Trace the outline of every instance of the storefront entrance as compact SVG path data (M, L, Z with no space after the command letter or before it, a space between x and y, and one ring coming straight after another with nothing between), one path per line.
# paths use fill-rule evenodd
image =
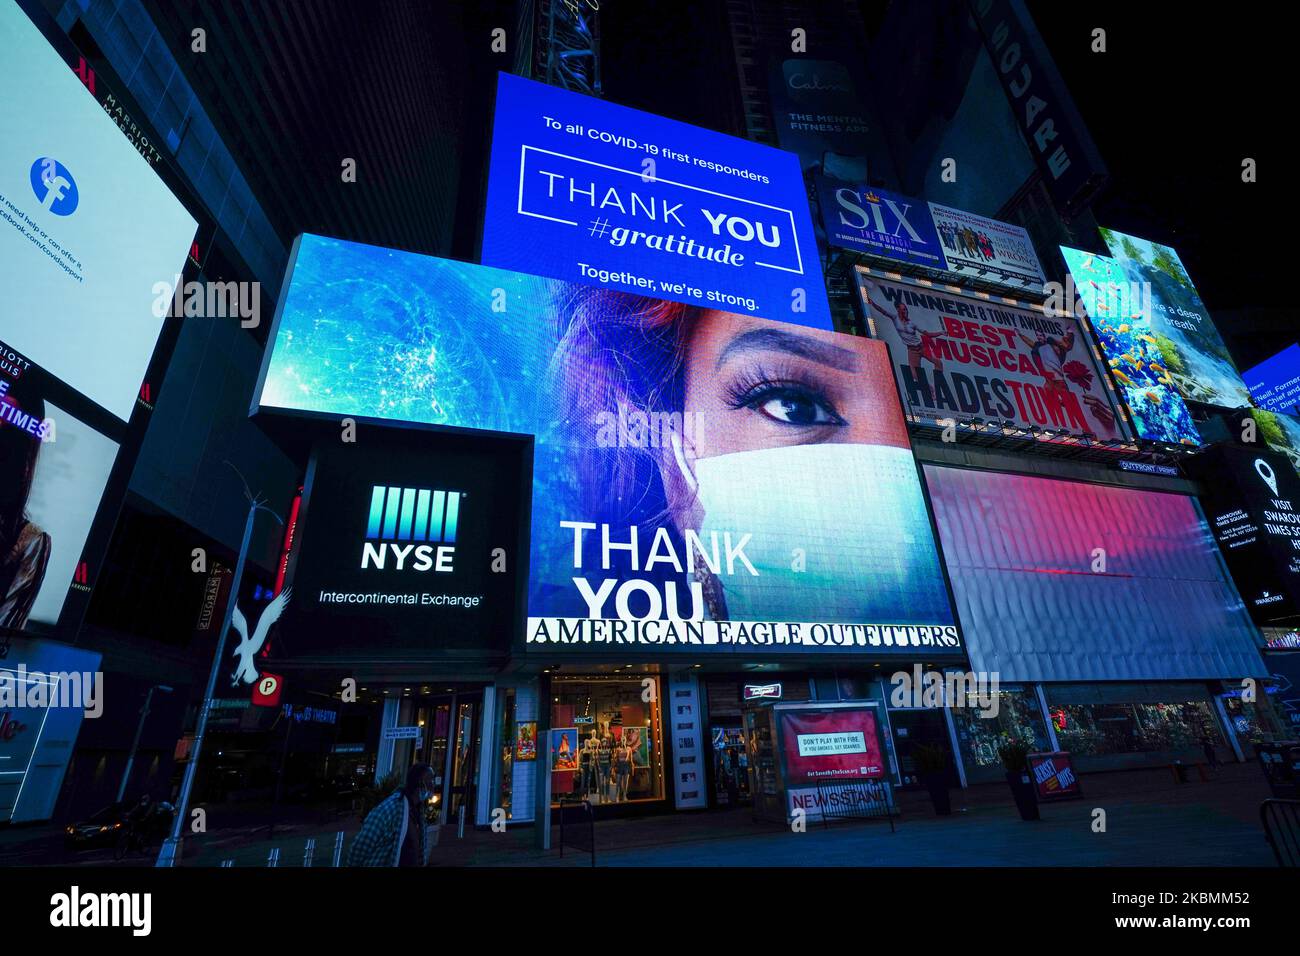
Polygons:
M434 791L433 804L438 810L440 823L455 825L463 806L467 825L474 824L476 770L482 730L482 690L477 688L464 691L452 690L445 695L432 695L403 702L402 714L411 713L411 717L400 717L398 723L405 726L410 719L423 731L414 741L398 742L394 752L394 768L405 768L417 762L429 763L434 772Z
M901 787L918 787L922 785L919 775L916 750L921 746L933 746L942 749L948 756L948 785L954 788L961 787L952 752L951 739L943 709L916 709L912 710L890 710L889 718L893 733L895 752L898 761Z
M749 762L744 728L737 719L734 723L716 724L710 728L714 806L732 807L750 802Z
M446 806L446 821L453 823L457 821L460 809L464 807L467 826L474 823L474 790L476 778L476 759L480 748L482 697L480 693L469 697L458 697L455 703L455 715L449 741L450 747L447 776L450 785Z

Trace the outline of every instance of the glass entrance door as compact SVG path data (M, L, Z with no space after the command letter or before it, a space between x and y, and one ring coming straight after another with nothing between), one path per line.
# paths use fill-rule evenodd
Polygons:
M455 702L455 713L452 740L447 808L445 822L449 825L456 825L461 806L465 808L466 824L474 823L474 790L476 763L481 741L481 694L470 697L458 695Z

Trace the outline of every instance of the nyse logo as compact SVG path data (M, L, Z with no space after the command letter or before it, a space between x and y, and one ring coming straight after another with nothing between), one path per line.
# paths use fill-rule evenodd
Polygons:
M79 194L75 181L67 168L51 157L37 157L30 169L30 181L35 196L45 209L58 216L67 216L72 214L78 206Z
M464 494L456 491L405 488L389 486L373 486L366 535L368 540L363 544L361 568L427 571L442 573L452 572L461 503Z

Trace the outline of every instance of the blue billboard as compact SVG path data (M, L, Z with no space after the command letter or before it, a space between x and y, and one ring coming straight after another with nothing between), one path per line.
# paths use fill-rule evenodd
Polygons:
M1269 411L1295 414L1300 403L1300 344L1294 344L1243 373L1242 377L1257 405Z
M300 239L255 402L261 408L359 416L533 436L533 471L526 649L584 654L634 647L679 653L962 654L885 345L875 340L343 241L305 236ZM385 516L398 507L397 530L423 520L422 489L454 486L388 481L382 491ZM370 481L356 495L356 514L377 512L380 494ZM445 514L431 494L432 523Z
M1132 281L1122 262L1108 257L1063 246L1059 248L1070 273L1080 306L1091 319L1095 336L1132 418L1139 439L1192 446L1201 444L1200 436L1178 388L1173 369L1182 367L1173 344L1156 330L1149 287Z
M500 73L481 258L485 265L621 290L662 299L824 329L833 328L799 161L793 154L507 74Z
M851 250L917 264L945 271L948 266L928 205L924 202L865 185L853 185L824 176L816 176L822 219L830 243Z

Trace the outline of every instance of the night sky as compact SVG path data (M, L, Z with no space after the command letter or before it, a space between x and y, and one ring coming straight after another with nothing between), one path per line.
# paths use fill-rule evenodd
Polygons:
M1300 339L1300 320L1292 310L1278 268L1285 254L1278 222L1286 222L1297 206L1283 148L1297 84L1284 65L1299 60L1286 14L1277 7L1251 4L1246 15L1166 2L1029 0L1029 7L1110 170L1111 182L1092 207L1100 224L1175 247L1242 370ZM718 47L680 38L726 27L713 2L671 3L609 5L603 19L605 91L611 100L705 126L710 125L707 85ZM1240 162L1248 155L1258 162L1258 182L1242 183ZM1106 29L1107 52L1092 53L1092 29ZM877 22L886 5L863 2L867 24Z
M1292 22L1280 6L1247 4L1234 16L1229 9L1166 3L1114 2L1067 3L1048 0L1029 5L1108 167L1113 181L1093 208L1100 224L1175 247L1241 368L1251 366L1300 339L1300 320L1285 284L1287 247L1281 224L1296 217L1296 191L1284 151L1297 83L1284 67L1297 61ZM1257 183L1241 182L1241 161L1245 156L1257 159ZM1107 30L1107 53L1091 53L1091 33L1097 26Z

